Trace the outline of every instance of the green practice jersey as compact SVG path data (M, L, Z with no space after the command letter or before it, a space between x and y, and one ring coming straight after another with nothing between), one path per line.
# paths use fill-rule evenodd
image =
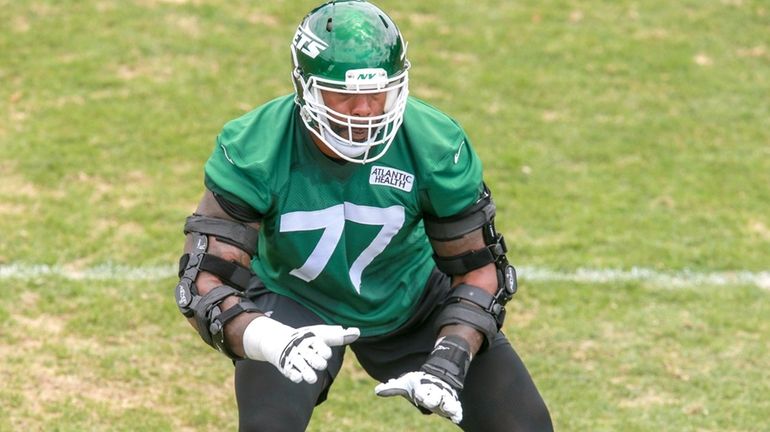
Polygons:
M425 233L422 218L424 214L442 217L455 215L475 202L482 187L481 163L461 127L445 114L417 99L409 98L403 123L389 151L379 160L367 164L341 163L325 156L311 140L291 96L276 99L226 124L217 139L217 145L205 167L207 188L235 202L248 205L263 215L257 255L252 262L252 268L270 290L293 299L316 313L329 324L359 327L363 336L384 334L395 329L406 321L419 300L433 267L432 249Z

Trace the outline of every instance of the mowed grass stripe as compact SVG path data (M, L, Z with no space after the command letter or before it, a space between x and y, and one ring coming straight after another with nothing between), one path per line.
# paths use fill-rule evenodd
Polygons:
M570 271L558 270L533 266L522 266L518 268L519 278L524 281L551 282L563 282L611 284L622 282L632 282L649 283L654 285L675 287L710 286L732 286L741 285L756 286L770 291L770 271L761 271L757 272L742 270L709 272L692 270L662 271L648 268L634 267L626 270L620 269L581 268ZM0 279L32 279L47 276L63 278L69 280L102 280L135 281L156 280L175 277L176 268L172 266L143 266L139 267L114 264L106 264L85 268L77 268L64 265L53 265L13 263L0 266Z

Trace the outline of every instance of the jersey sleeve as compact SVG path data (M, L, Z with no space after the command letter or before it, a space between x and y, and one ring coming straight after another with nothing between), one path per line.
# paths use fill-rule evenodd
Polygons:
M445 151L434 164L427 179L423 194L423 211L435 217L447 217L455 215L476 202L483 187L482 168L482 163L462 129L458 129L458 133L452 146Z
M239 129L238 124L227 124L217 137L215 148L205 165L205 184L208 189L239 205L244 205L252 208L263 215L269 208L271 195L265 180L267 178L258 165L246 160L242 157L243 147L245 142L244 135Z

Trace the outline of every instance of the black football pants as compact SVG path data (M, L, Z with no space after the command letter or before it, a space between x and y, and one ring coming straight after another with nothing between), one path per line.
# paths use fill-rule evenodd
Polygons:
M490 347L474 357L465 380L465 386L460 395L463 411L462 430L483 432L506 431L553 431L549 413L525 366L504 335L499 333ZM333 348L334 353L326 372L320 374L316 384L290 382L270 363L249 360L237 361L235 367L235 387L239 413L239 426L241 431L298 432L306 429L315 406L325 400L330 387L342 364L345 349ZM402 328L390 335L373 338L361 338L350 346L361 365L375 380L383 382L407 372L419 370L433 347L436 337L433 323L437 314L437 307L449 291L449 278L436 270L429 281L426 292L413 316ZM322 320L313 313L292 300L272 293L262 293L253 299L260 309L269 313L273 319L294 327L323 324ZM388 430L387 419L383 419L383 430Z

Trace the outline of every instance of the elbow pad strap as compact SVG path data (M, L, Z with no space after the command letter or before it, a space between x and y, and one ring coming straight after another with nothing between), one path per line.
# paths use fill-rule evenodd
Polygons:
M235 287L240 291L245 291L249 285L251 278L255 276L250 270L235 263L223 259L215 255L206 253L208 246L208 240L206 235L192 232L195 248L191 253L185 254L180 258L179 274L180 280L175 289L175 295L180 312L187 317L192 317L194 308L200 299L195 282L200 271L207 271L218 277L224 282Z
M222 285L214 288L205 295L201 296L193 309L199 335L206 343L232 359L240 359L240 357L234 354L226 344L224 330L225 324L243 312L259 312L257 306L249 300L239 291L226 285ZM223 312L220 305L229 296L241 297L241 301Z
M251 270L238 264L207 253L209 244L208 236L212 236L221 241L239 248L252 257L256 254L258 235L258 231L248 225L230 220L193 214L186 219L184 232L192 237L193 250L180 258L179 276L180 280L175 289L177 304L181 312L187 317L192 317L195 304L200 299L195 284L198 274L202 271L208 272L218 277L225 283L243 292L247 289L250 279L254 276Z
M444 257L434 254L434 260L439 270L449 275L455 275L464 274L499 260L508 250L502 235L498 235L492 244L488 244L485 248L459 255L448 257Z
M504 306L508 299L506 290L501 288L495 296L479 287L468 284L462 283L451 292L446 304L441 312L437 321L438 330L445 325L459 324L471 327L482 333L486 337L482 347L488 346L501 328L504 322L506 311Z
M199 266L199 270L208 272L213 274L220 278L224 282L234 286L241 291L246 290L253 273L248 269L236 263L222 259L218 256L210 254L203 254Z
M424 223L426 234L431 240L442 241L447 241L460 238L469 233L488 224L494 219L496 212L496 207L491 197L490 191L484 183L480 196L474 204L457 215L443 218L427 215L424 216Z
M499 330L495 318L476 304L470 303L463 301L456 301L445 306L441 312L436 322L437 332L444 326L457 324L468 326L477 330L483 334L484 340L482 347L488 346L494 338Z
M257 251L258 231L250 226L238 222L225 219L204 216L197 214L193 214L187 218L184 228L185 235L192 232L214 236L219 240L237 247L241 249L253 257Z

